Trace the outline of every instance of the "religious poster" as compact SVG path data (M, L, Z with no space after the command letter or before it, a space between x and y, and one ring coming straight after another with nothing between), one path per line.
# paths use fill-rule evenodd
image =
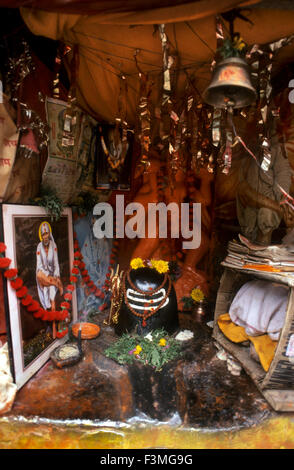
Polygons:
M74 229L87 270L92 280L99 289L103 290L103 285L105 281L109 266L112 246L112 240L105 237L101 239L97 239L94 235L93 228L96 218L90 212L84 217L79 217L74 223ZM77 284L77 305L79 318L85 322L90 314L97 311L100 305L105 301L96 296L88 290L80 283Z
M95 177L95 154L98 122L89 115L83 114L81 122L81 128L80 137L78 145L77 160L76 183L76 196L80 192L88 192L95 191L94 185Z
M80 134L82 114L76 107L73 115L66 102L50 98L46 98L46 105L47 119L50 130L49 133L49 143L48 158L43 172L42 183L43 187L49 187L55 190L57 195L65 204L69 202L75 190L76 184L76 180L78 144Z
M11 334L10 339L15 377L15 381L19 389L47 360L51 353L58 345L67 340L67 323L76 320L76 296L75 291L70 295L71 301L68 305L65 316L63 307L67 298L67 287L70 281L73 258L73 238L71 209L65 208L59 220L51 220L43 208L35 206L4 204L2 210L4 241L6 248L6 256L12 261L9 267L11 273L16 270L15 278L8 278L7 285L10 330Z

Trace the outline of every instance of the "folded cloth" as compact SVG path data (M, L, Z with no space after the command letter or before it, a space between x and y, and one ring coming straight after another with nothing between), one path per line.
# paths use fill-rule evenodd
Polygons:
M244 327L246 334L250 336L256 336L268 334L272 340L277 341L279 338L281 330L284 324L288 299L289 290L288 286L261 280L256 280L245 283L239 290L234 298L229 310L229 316L234 324Z
M240 343L248 340L252 342L258 355L260 362L264 370L267 372L274 357L275 352L278 342L273 340L266 334L258 336L253 336L247 335L244 328L234 324L231 319L228 313L219 316L217 321L220 329L227 338L233 342Z

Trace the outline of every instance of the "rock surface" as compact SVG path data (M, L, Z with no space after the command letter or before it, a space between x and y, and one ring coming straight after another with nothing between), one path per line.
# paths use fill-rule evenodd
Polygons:
M188 328L194 332L194 337L183 343L183 353L181 357L165 365L161 371L157 372L150 367L137 362L127 366L122 366L104 356L103 352L110 344L118 339L112 328L104 325L101 316L99 322L101 329L100 336L93 340L86 340L82 342L84 357L78 364L61 369L56 368L50 360L17 394L15 402L9 415L34 416L58 419L79 419L124 421L143 412L149 417L163 421L170 419L176 411L184 424L193 427L215 429L226 429L253 425L273 413L249 377L243 371L239 377L231 375L228 371L225 363L216 357L217 350L211 337L211 329L204 325L194 324L190 315L184 315L180 319L181 329Z

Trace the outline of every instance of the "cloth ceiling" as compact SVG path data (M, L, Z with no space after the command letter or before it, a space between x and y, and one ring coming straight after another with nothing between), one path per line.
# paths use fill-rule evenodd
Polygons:
M136 111L139 99L140 80L139 69L153 81L152 98L154 106L159 105L162 85L162 47L159 34L154 25L165 24L165 31L169 39L171 52L176 53L176 61L173 69L177 71L173 92L175 100L179 101L183 95L188 75L200 94L207 87L211 76L210 66L216 49L215 16L234 8L245 8L242 12L251 22L237 18L234 23L234 28L248 44L264 44L291 35L294 31L294 10L255 8L257 1L211 0L202 1L169 0L104 0L96 1L54 0L0 1L0 6L19 7L23 18L29 29L35 34L62 41L71 46L79 44L79 62L77 78L77 96L79 105L92 116L107 122L114 123L119 113L119 103L123 102L126 120L133 128L136 124ZM279 53L279 60L275 67L281 67L293 57L294 45L289 45ZM70 73L71 52L65 59Z

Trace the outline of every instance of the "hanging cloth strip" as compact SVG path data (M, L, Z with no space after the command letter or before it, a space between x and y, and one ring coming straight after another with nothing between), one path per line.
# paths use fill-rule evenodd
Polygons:
M180 153L180 148L182 144L182 131L184 128L184 113L181 112L179 117L177 112L173 109L174 105L171 97L172 93L171 76L171 68L174 63L174 57L170 54L169 43L165 30L165 25L161 24L159 27L160 36L162 45L163 57L163 88L161 108L162 112L163 130L162 140L168 140L168 153L167 151L168 159L167 164L170 188L172 193L175 187L175 176L179 169L181 164Z
M269 170L271 162L271 154L269 134L269 113L270 103L272 96L271 76L272 72L273 61L278 51L283 47L289 44L293 41L294 35L290 36L271 43L264 48L260 47L257 43L253 45L246 55L246 59L251 64L252 72L252 76L257 82L259 90L259 105L258 107L260 115L259 121L258 123L260 128L259 135L263 155L261 167L265 172ZM278 114L276 110L272 110L272 114L274 117Z
M251 156L255 161L257 165L263 172L266 178L269 175L264 171L259 163L257 158L253 152L247 147L243 140L237 133L234 124L233 125L233 130L235 137L241 144L244 148ZM275 186L280 190L284 197L284 200L279 204L286 204L290 206L293 211L294 209L294 201L293 197L284 190L278 183L274 182Z
M55 77L53 81L53 90L52 94L54 99L60 99L60 72L62 64L62 62L65 56L71 51L71 47L63 43L60 43L57 49L57 51L55 59L55 68L54 66Z
M135 52L134 57L139 74L140 82L140 97L138 106L139 108L140 128L141 156L140 164L144 167L144 172L147 172L150 166L149 155L149 149L151 142L150 133L151 135L151 123L150 102L149 104L152 85L148 77L140 68L138 64L136 56L138 51Z
M77 77L79 65L79 49L78 45L74 45L72 51L73 55L71 63L71 83L68 95L67 107L65 111L64 118L63 135L61 145L64 147L71 147L75 145L75 140L74 129L77 122L77 111L76 104L77 100L76 95L76 87Z

